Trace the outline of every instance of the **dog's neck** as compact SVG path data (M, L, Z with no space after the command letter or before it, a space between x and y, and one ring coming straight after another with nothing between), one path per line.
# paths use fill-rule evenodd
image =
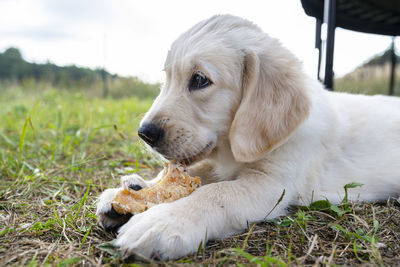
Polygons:
M220 181L235 180L238 172L238 171L243 163L238 163L234 158L231 149L229 139L225 138L218 139L217 145L213 152L212 152L208 158L213 162L214 167L213 172L215 175L216 182Z

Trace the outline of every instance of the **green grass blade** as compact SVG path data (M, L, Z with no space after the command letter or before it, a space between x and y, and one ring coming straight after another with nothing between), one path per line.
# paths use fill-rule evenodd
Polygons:
M87 198L90 190L91 185L89 182L88 187L84 195L79 203L77 212L76 213L75 217L75 221L77 220L80 213L81 209Z
M3 133L0 132L0 137L2 137L6 143L12 147L16 146L15 145L15 143L11 140Z
M85 235L82 240L81 245L80 243L80 248L82 248L88 236L91 231L92 227L92 224L87 231Z
M34 267L38 266L38 262L36 260L38 253L38 251L36 251L35 255L33 257L30 262L27 266L30 267Z
M24 145L26 134L30 119L30 117L28 116L25 121L23 129L21 134L19 148L19 152L18 163L21 163L23 151Z
M57 266L60 267L73 266L82 260L82 258L80 257L76 257L74 258L70 258L63 261Z
M256 224L257 223L253 223L253 224L248 233L246 236L246 237L243 244L242 249L243 250L246 248L249 237L251 234Z

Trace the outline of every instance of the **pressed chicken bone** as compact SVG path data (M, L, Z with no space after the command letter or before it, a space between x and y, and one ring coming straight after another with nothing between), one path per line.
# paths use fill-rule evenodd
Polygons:
M176 200L189 195L197 188L201 185L200 177L190 177L184 168L185 167L172 163L164 163L164 173L162 178L154 186L136 191L129 189L123 189L117 193L112 202L112 205L116 212L122 214L136 214L142 212L155 205L162 203L175 201Z

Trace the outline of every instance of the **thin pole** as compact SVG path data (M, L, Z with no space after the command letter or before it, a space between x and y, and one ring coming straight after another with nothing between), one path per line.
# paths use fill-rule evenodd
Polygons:
M333 61L334 49L336 18L336 0L325 0L325 6L326 4L328 9L327 20L327 38L326 51L325 72L324 83L327 89L333 91ZM325 21L325 16L324 19Z
M393 35L391 45L391 69L390 78L389 91L389 95L393 95L394 93L395 74L396 61L395 46L395 38Z
M315 48L319 49L318 50L318 62L317 75L317 79L320 80L321 80L320 77L321 59L321 52L322 54L321 47L321 26L322 22L321 20L317 18L316 21L316 31Z

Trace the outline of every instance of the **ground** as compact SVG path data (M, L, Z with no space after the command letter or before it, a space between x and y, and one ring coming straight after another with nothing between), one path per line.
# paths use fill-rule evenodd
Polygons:
M157 156L148 152L137 138L136 131L141 117L151 104L151 100L140 100L136 98L114 99L93 99L82 94L50 89L32 92L14 88L0 92L0 265L15 266L50 266L135 265L169 265L173 266L185 264L214 266L223 265L298 266L325 265L353 265L371 266L400 264L400 200L392 199L382 203L350 203L345 200L341 205L333 205L326 201L320 201L308 207L293 207L288 216L252 225L242 234L226 239L210 241L194 255L170 262L148 261L122 257L109 243L116 237L98 226L95 211L97 197L105 188L118 186L120 174L137 172L147 178L152 178L162 165ZM348 191L359 184L348 185Z

